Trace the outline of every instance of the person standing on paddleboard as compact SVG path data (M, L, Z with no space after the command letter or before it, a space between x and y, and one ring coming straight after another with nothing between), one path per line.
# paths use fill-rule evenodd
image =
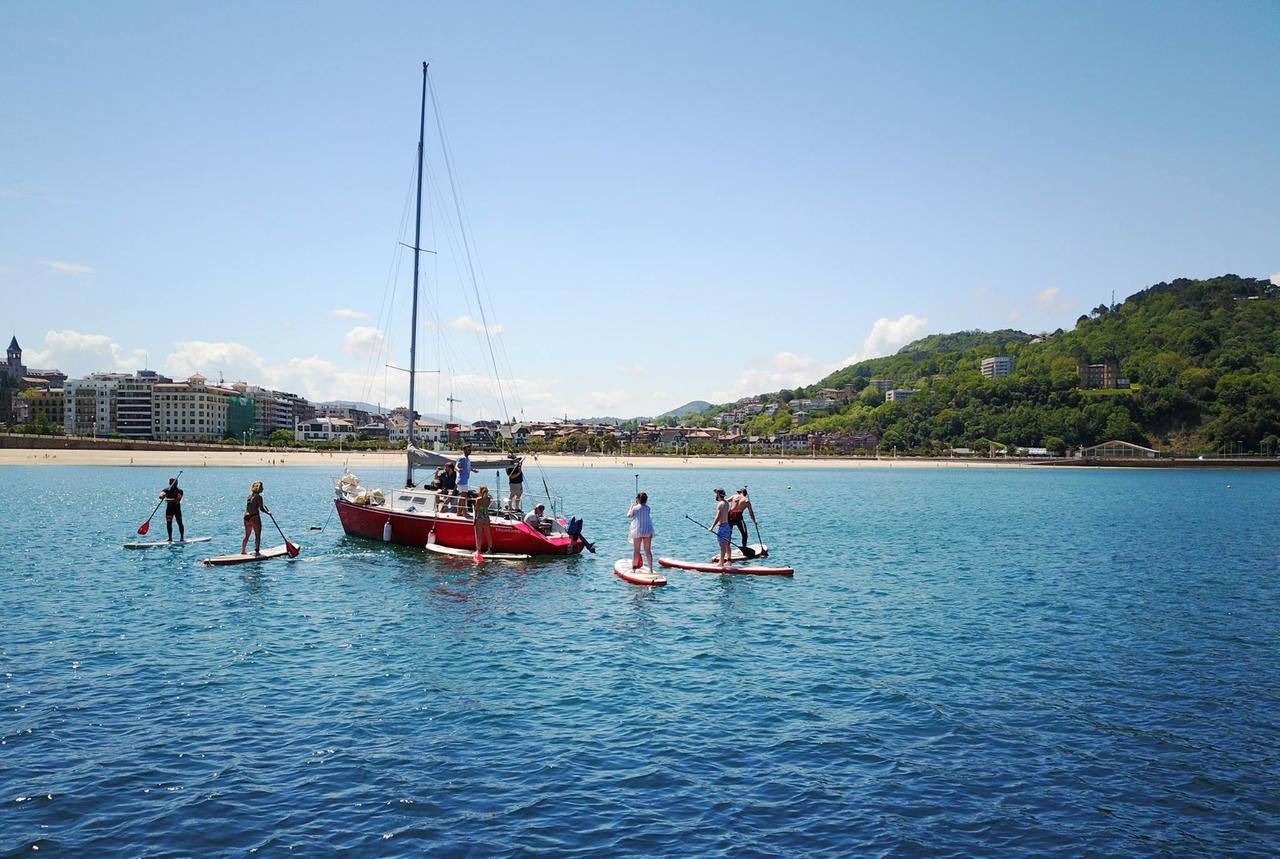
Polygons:
M746 550L749 540L749 533L745 526L744 512L750 515L752 522L758 526L746 487L741 487L736 494L729 498L730 507L727 521L732 525L737 527L742 536L742 548Z
M173 542L173 526L175 519L179 529L179 542L185 541L185 530L182 516L181 503L184 492L178 487L177 477L170 479L167 487L157 496L166 500L165 519L169 542Z
M262 526L261 513L271 513L265 506L262 494L264 487L262 481L254 481L251 485L249 495L246 500L246 506L244 514L244 537L242 541L241 555L246 554L247 545L250 534L254 535L255 547L254 555L260 554L260 543Z
M652 543L654 531L649 508L647 504L648 498L647 493L639 492L627 514L631 520L629 535L634 547L632 568L636 569L642 566L641 552L643 548L647 561L647 568L653 570Z
M727 564L731 563L731 552L733 527L728 520L730 506L724 489L718 488L714 490L716 501L716 517L709 530L716 534L719 542L720 553L713 563Z

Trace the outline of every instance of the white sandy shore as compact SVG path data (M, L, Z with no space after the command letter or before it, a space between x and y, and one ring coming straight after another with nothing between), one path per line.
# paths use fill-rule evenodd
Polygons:
M312 451L266 452L250 450L200 451L55 450L0 448L0 465L54 465L144 467L220 467L327 466L339 471L344 465L353 469L404 467L403 452L318 452ZM784 457L684 457L539 454L536 460L545 467L599 468L853 468L1044 467L1042 463L966 459L848 458L796 456Z

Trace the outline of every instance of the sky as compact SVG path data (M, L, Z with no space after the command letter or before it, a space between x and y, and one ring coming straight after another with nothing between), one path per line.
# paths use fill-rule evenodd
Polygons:
M421 327L418 387L419 411L447 413L450 392L465 417L649 416L698 398L718 402L813 382L850 361L887 354L927 333L1012 327L1034 333L1066 326L1095 306L1173 277L1280 274L1280 73L1280 2L656 3L4 3L0 11L0 327L19 338L27 365L72 373L143 368L267 385L314 398L404 403L408 362L413 183L422 61L428 61L451 160L442 159L434 110L429 108ZM469 245L459 244L456 212L462 212Z

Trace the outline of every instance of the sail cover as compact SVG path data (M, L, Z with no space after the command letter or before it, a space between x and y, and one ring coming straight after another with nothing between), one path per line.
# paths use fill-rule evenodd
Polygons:
M441 467L450 462L457 463L462 453L452 453L448 454L432 452L411 445L406 449L411 466L422 468L432 468ZM503 469L514 465L514 458L508 455L491 455L484 458L472 456L471 461L472 471Z

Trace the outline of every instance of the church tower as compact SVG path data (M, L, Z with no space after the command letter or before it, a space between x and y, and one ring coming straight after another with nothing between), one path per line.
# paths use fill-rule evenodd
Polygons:
M21 379L25 374L25 369L22 365L22 350L16 339L16 334L12 338L7 350L7 361L6 370L8 375L17 379Z

